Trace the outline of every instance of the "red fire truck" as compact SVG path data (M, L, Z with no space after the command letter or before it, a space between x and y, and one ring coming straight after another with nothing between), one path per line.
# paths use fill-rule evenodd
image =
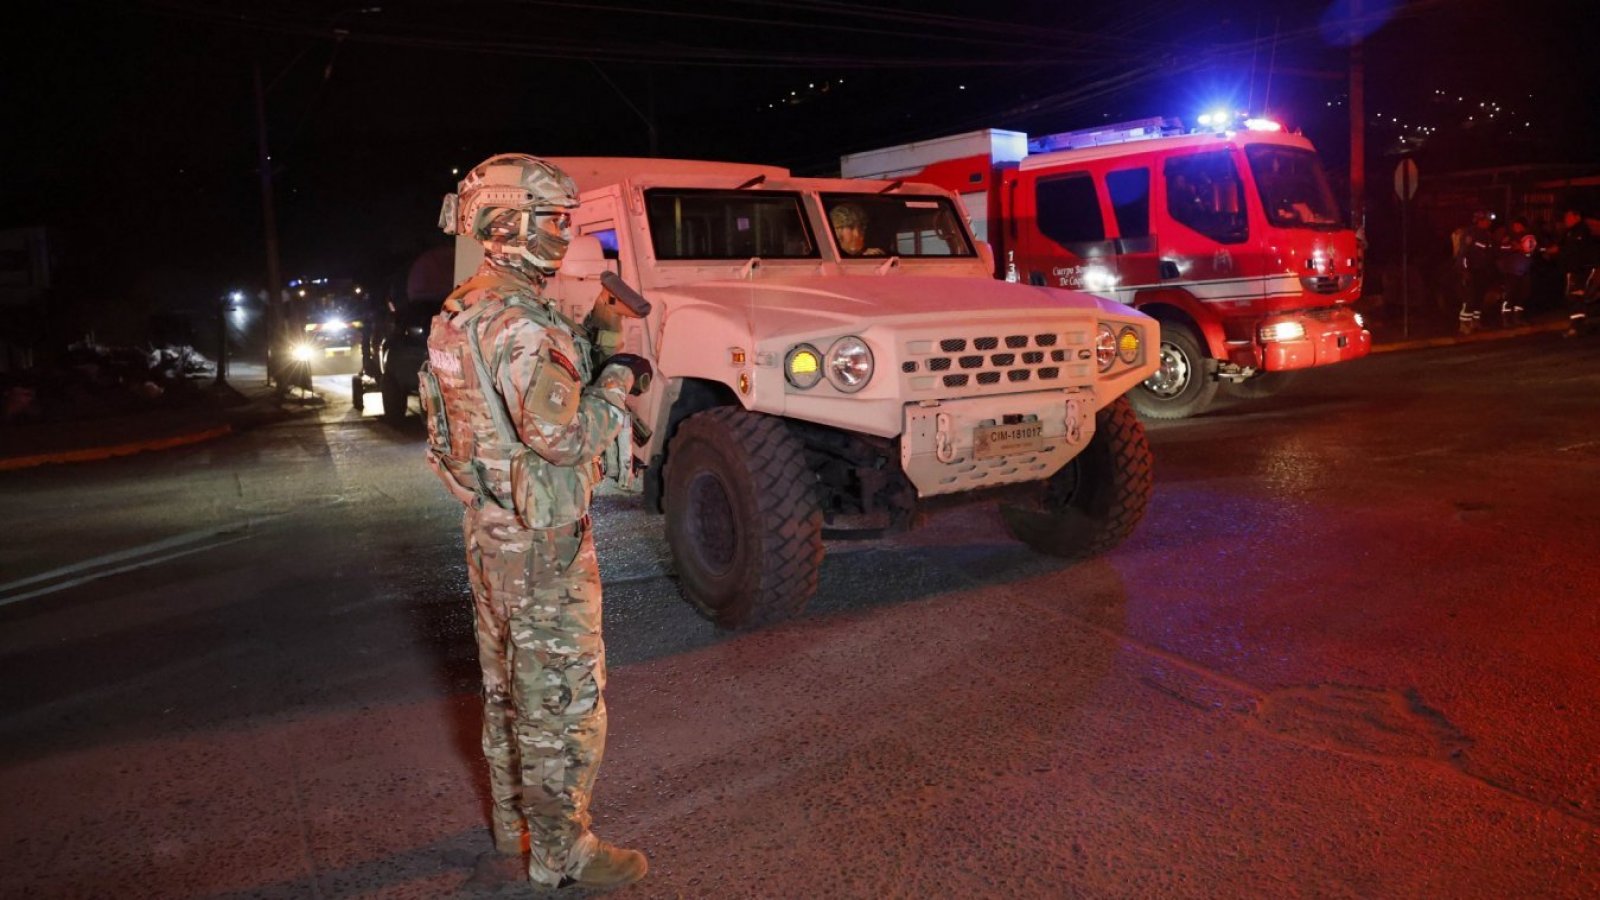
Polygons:
M1136 408L1147 418L1183 418L1205 410L1223 383L1239 396L1263 396L1279 389L1296 370L1354 359L1369 353L1372 338L1353 306L1360 293L1362 261L1355 234L1346 224L1311 143L1269 121L1233 117L1197 133L1161 118L1029 139L1027 134L991 129L844 156L842 175L934 183L960 194L978 236L993 245L997 276L1012 281L1077 289L1126 303L1161 321L1160 369L1130 395Z

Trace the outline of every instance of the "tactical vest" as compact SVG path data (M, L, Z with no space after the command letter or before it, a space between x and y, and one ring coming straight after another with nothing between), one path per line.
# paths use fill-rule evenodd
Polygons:
M499 392L488 356L501 333L521 318L569 336L576 347L579 386L591 381L589 343L581 329L549 307L521 293L509 292L480 299L458 312L447 309L434 318L428 341L429 357L419 373L419 386L429 438L428 460L454 496L472 506L491 504L517 512L527 528L552 528L578 521L586 512L597 474L592 459L570 466L553 465L520 441L506 398ZM456 300L502 285L498 278L480 276L463 283L449 298Z

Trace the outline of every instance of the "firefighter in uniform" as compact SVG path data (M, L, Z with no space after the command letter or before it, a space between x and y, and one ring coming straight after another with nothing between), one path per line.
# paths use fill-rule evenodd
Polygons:
M519 869L525 852L529 879L539 885L606 889L637 881L648 869L644 854L602 843L591 833L588 808L606 734L600 580L588 513L591 491L600 474L600 459L626 422L625 399L642 364L636 357L605 364L593 379L587 336L540 295L565 253L577 187L559 168L534 157L504 153L479 164L446 199L440 227L482 242L486 257L475 275L455 289L432 324L421 392L429 433L428 462L450 492L465 505L463 530L483 680L484 714L482 745L488 763L496 854L485 858L491 876Z
M1566 336L1575 336L1583 333L1590 327L1588 321L1588 308L1596 299L1600 299L1600 287L1596 278L1596 267L1600 260L1600 245L1583 216L1576 208L1563 211L1562 230L1558 244L1551 250L1563 273L1563 293L1569 312L1569 328Z
M1492 213L1480 209L1473 215L1473 226L1463 238L1460 258L1465 284L1463 304L1458 317L1461 333L1470 334L1481 325L1482 306L1487 295L1495 286L1498 272L1496 263L1499 242L1491 231Z
M1511 221L1508 232L1501 244L1498 265L1503 277L1503 290L1500 308L1502 326L1522 325L1526 305L1531 294L1533 257L1538 248L1537 237L1529 231L1527 220L1519 216Z

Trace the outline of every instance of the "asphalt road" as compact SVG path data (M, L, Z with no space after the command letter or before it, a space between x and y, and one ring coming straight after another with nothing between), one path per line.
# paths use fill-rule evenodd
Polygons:
M660 525L629 497L602 497L595 513L606 595L612 735L594 809L601 836L649 852L652 874L625 897L1600 896L1600 343L1542 336L1369 358L1308 377L1285 395L1150 429L1158 461L1154 503L1135 537L1107 558L1074 566L1039 557L1007 539L992 510L965 508L891 541L830 546L819 595L805 618L762 633L719 634L676 598ZM421 425L384 426L372 396L362 418L339 397L325 409L211 444L111 461L0 474L0 862L0 895L67 897L410 897L519 895L467 883L474 855L489 848L476 742L476 668L456 509L421 463Z

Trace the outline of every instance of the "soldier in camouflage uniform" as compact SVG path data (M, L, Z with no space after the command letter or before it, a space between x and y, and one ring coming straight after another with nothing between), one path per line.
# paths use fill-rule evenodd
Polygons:
M629 364L609 363L594 380L585 332L559 314L539 293L567 250L569 210L577 204L574 182L557 168L534 157L507 154L490 158L467 175L456 195L447 196L440 226L483 242L487 256L476 274L452 292L431 328L421 394L429 431L428 463L465 507L463 529L485 694L483 747L490 771L493 835L501 863L518 862L526 847L530 880L544 886L616 887L642 878L648 865L643 854L602 843L591 833L588 807L606 733L600 581L587 511L602 455L626 422L625 399L636 377Z

